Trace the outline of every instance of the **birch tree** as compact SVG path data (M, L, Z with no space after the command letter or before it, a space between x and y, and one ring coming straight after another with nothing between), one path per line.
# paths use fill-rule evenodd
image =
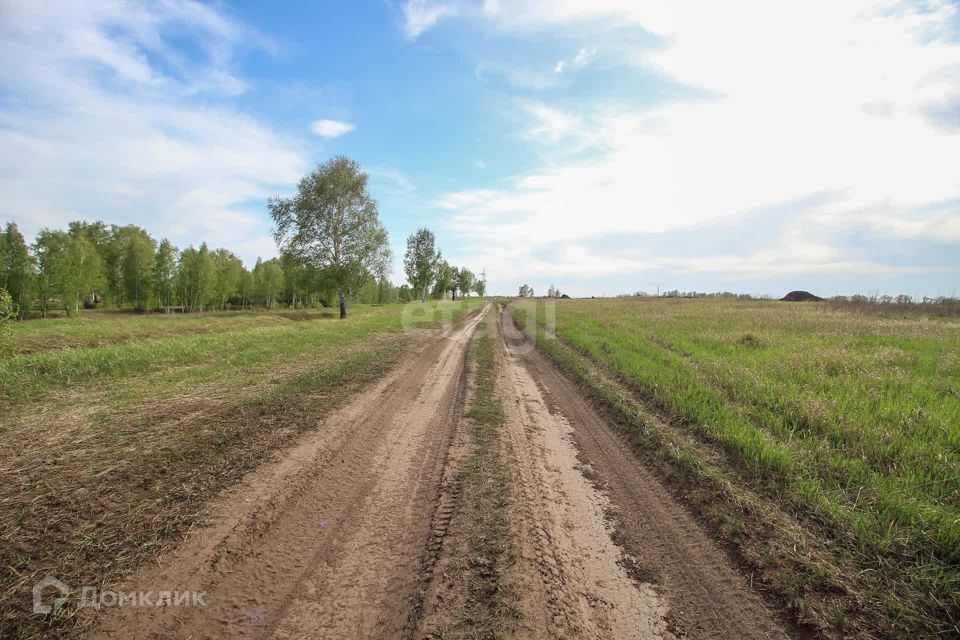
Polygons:
M346 317L346 296L354 294L369 278L385 276L390 256L387 233L380 221L376 203L368 192L368 175L362 172L357 162L343 156L337 156L322 164L300 181L296 195L288 198L270 198L268 207L275 224L274 237L281 251L311 266L326 271L333 282L338 296L341 320Z

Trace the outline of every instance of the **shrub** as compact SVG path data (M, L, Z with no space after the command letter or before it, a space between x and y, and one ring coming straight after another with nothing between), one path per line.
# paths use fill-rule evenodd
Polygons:
M6 354L12 351L13 344L12 327L12 323L16 316L16 307L13 302L12 298L6 289L0 288L0 353Z

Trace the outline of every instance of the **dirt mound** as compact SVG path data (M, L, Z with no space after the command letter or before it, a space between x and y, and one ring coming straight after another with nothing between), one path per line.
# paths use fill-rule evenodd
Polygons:
M796 291L792 291L782 298L781 301L797 302L820 301L824 299L807 291L797 290Z

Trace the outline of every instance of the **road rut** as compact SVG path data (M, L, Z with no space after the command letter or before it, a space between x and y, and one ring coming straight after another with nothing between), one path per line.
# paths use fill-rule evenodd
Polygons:
M496 470L498 522L508 521L496 567L484 567L501 598L510 593L509 607L471 608L492 613L501 637L568 638L786 637L790 635L708 536L557 369L525 339L508 314L489 306L444 336L428 340L378 382L349 401L345 407L215 501L206 522L166 556L114 588L118 591L194 590L204 592L205 607L120 607L101 611L89 638L398 638L457 637L456 629L478 628L464 623L468 559L460 556L476 545L478 509L462 504L460 487L473 442L465 425L470 404L470 346L479 326L496 338L496 391L503 408L502 422L495 431Z

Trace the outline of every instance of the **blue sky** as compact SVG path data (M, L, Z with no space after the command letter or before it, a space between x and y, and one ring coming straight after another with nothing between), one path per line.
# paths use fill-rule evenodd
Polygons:
M405 237L421 225L433 228L450 262L486 272L492 293L511 293L525 281L541 292L551 283L576 296L673 289L726 290L777 294L800 287L824 295L859 292L958 295L960 287L960 12L955 2L750 2L710 3L554 0L303 2L31 2L0 0L0 220L15 220L28 235L79 218L139 224L181 246L204 241L229 248L251 265L258 256L275 256L265 198L289 192L308 168L334 154L349 154L366 168L396 255L393 281L403 281L400 263Z

